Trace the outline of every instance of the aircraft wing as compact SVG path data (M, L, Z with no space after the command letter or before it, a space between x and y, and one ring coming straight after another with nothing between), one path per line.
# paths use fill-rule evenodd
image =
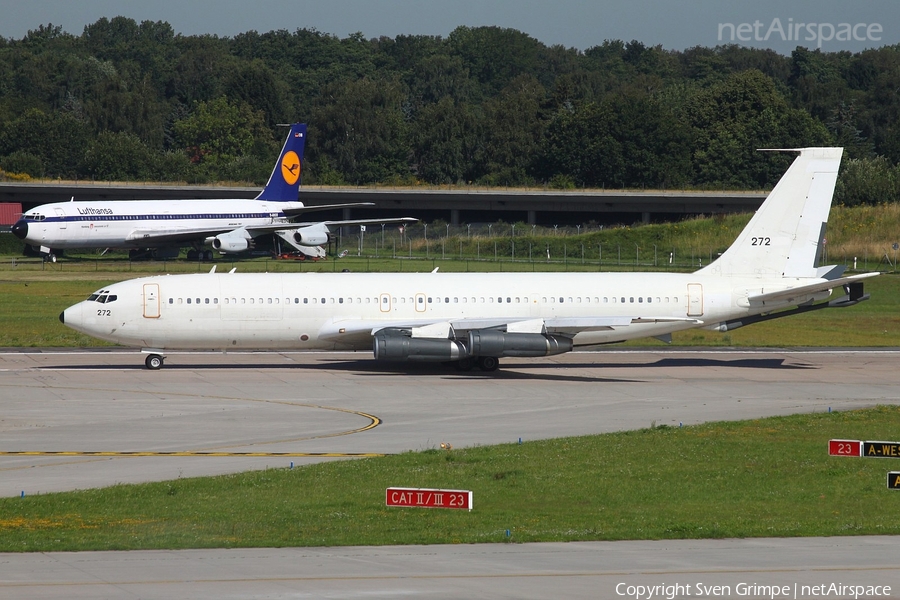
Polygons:
M149 247L163 245L183 244L198 241L202 241L208 237L230 232L235 228L185 228L134 230L124 239L130 245L137 245Z
M289 217L296 217L304 213L309 212L356 207L369 206L373 206L376 204L372 202L358 202L354 203L350 203L325 205L315 205L311 206L307 205L301 208L285 208L282 212Z
M289 223L287 227L282 225L281 229L285 229L300 228L318 225L335 226L373 225L402 223L413 223L418 222L418 219L410 217L403 217L400 218L364 219L348 220L326 221L295 223Z
M702 321L693 318L630 316L614 316L612 317L577 317L542 319L524 318L482 318L432 319L428 318L397 320L333 319L326 323L319 331L319 339L340 342L358 341L372 336L384 329L402 329L409 330L412 337L430 337L447 339L451 331L457 333L482 329L505 329L509 332L532 333L555 333L571 335L586 331L606 330L640 323L685 322L702 325Z
M764 305L768 303L779 303L790 302L817 293L830 290L845 285L857 282L861 280L879 275L881 273L873 272L828 280L777 291L754 294L749 294L747 300L750 305Z

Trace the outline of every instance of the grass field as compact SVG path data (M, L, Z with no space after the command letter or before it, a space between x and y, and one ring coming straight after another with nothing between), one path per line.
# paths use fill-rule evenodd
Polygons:
M900 426L900 407L880 407L858 411L825 413L673 428L664 426L629 432L453 450L437 450L209 478L190 479L0 500L0 551L50 551L457 543L900 534L900 494L886 488L886 471L894 466L890 460L828 456L828 439L896 439ZM474 491L474 511L385 507L385 488L393 486L465 489Z

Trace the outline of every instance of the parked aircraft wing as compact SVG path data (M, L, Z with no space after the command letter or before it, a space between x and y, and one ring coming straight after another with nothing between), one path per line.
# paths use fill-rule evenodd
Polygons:
M290 228L299 228L317 225L334 226L338 227L343 226L368 225L393 224L398 223L414 223L419 221L419 219L408 217L400 218L387 218L365 219L344 220L332 221L307 222L299 223L291 223L286 227L282 226L281 229Z
M286 216L291 217L296 217L308 212L322 211L336 209L369 206L375 206L375 203L371 202L356 202L354 203L350 203L323 205L306 205L300 208L285 208L283 211Z

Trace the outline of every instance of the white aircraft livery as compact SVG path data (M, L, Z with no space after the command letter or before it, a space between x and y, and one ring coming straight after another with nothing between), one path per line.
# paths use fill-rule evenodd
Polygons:
M214 266L210 273L146 277L107 286L60 314L63 324L94 337L144 350L148 369L161 368L166 350L181 349L311 349L373 349L377 360L452 362L462 369L496 370L501 357L530 357L560 354L576 348L645 337L670 338L672 332L698 327L725 331L756 322L829 307L846 307L867 299L862 281L878 272L843 277L843 267L816 267L842 153L842 148L804 148L762 205L730 248L711 264L690 274L656 273L379 273L217 274ZM826 302L834 288L843 288L845 295Z
M322 245L327 243L331 226L416 222L413 218L299 222L292 221L305 212L357 206L371 206L372 203L308 206L298 200L307 128L305 124L293 124L283 148L266 186L255 199L100 201L96 202L75 201L46 204L25 212L12 228L13 234L44 254L52 256L54 251L87 248L128 248L136 258L148 249L154 258L175 258L182 246L193 246L195 252L203 252L202 258L212 259L212 251L199 249L207 243L223 254L244 252L254 246L254 238L264 234L273 234L307 257L320 258L326 255Z

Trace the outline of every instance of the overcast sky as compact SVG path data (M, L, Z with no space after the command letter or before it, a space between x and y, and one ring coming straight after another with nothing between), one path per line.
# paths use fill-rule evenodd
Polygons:
M446 36L459 25L477 26L490 25L518 29L549 45L558 44L583 50L609 39L633 40L674 49L732 43L771 49L787 54L798 45L830 51L846 50L853 51L900 43L900 3L896 0L755 0L751 2L732 2L721 0L411 0L0 0L0 37L19 39L42 24L60 25L67 32L80 36L85 25L104 17L124 16L138 20L166 21L183 35L208 34L227 36L250 30L262 32L278 29L312 28L341 37L360 31L366 38L404 34Z

